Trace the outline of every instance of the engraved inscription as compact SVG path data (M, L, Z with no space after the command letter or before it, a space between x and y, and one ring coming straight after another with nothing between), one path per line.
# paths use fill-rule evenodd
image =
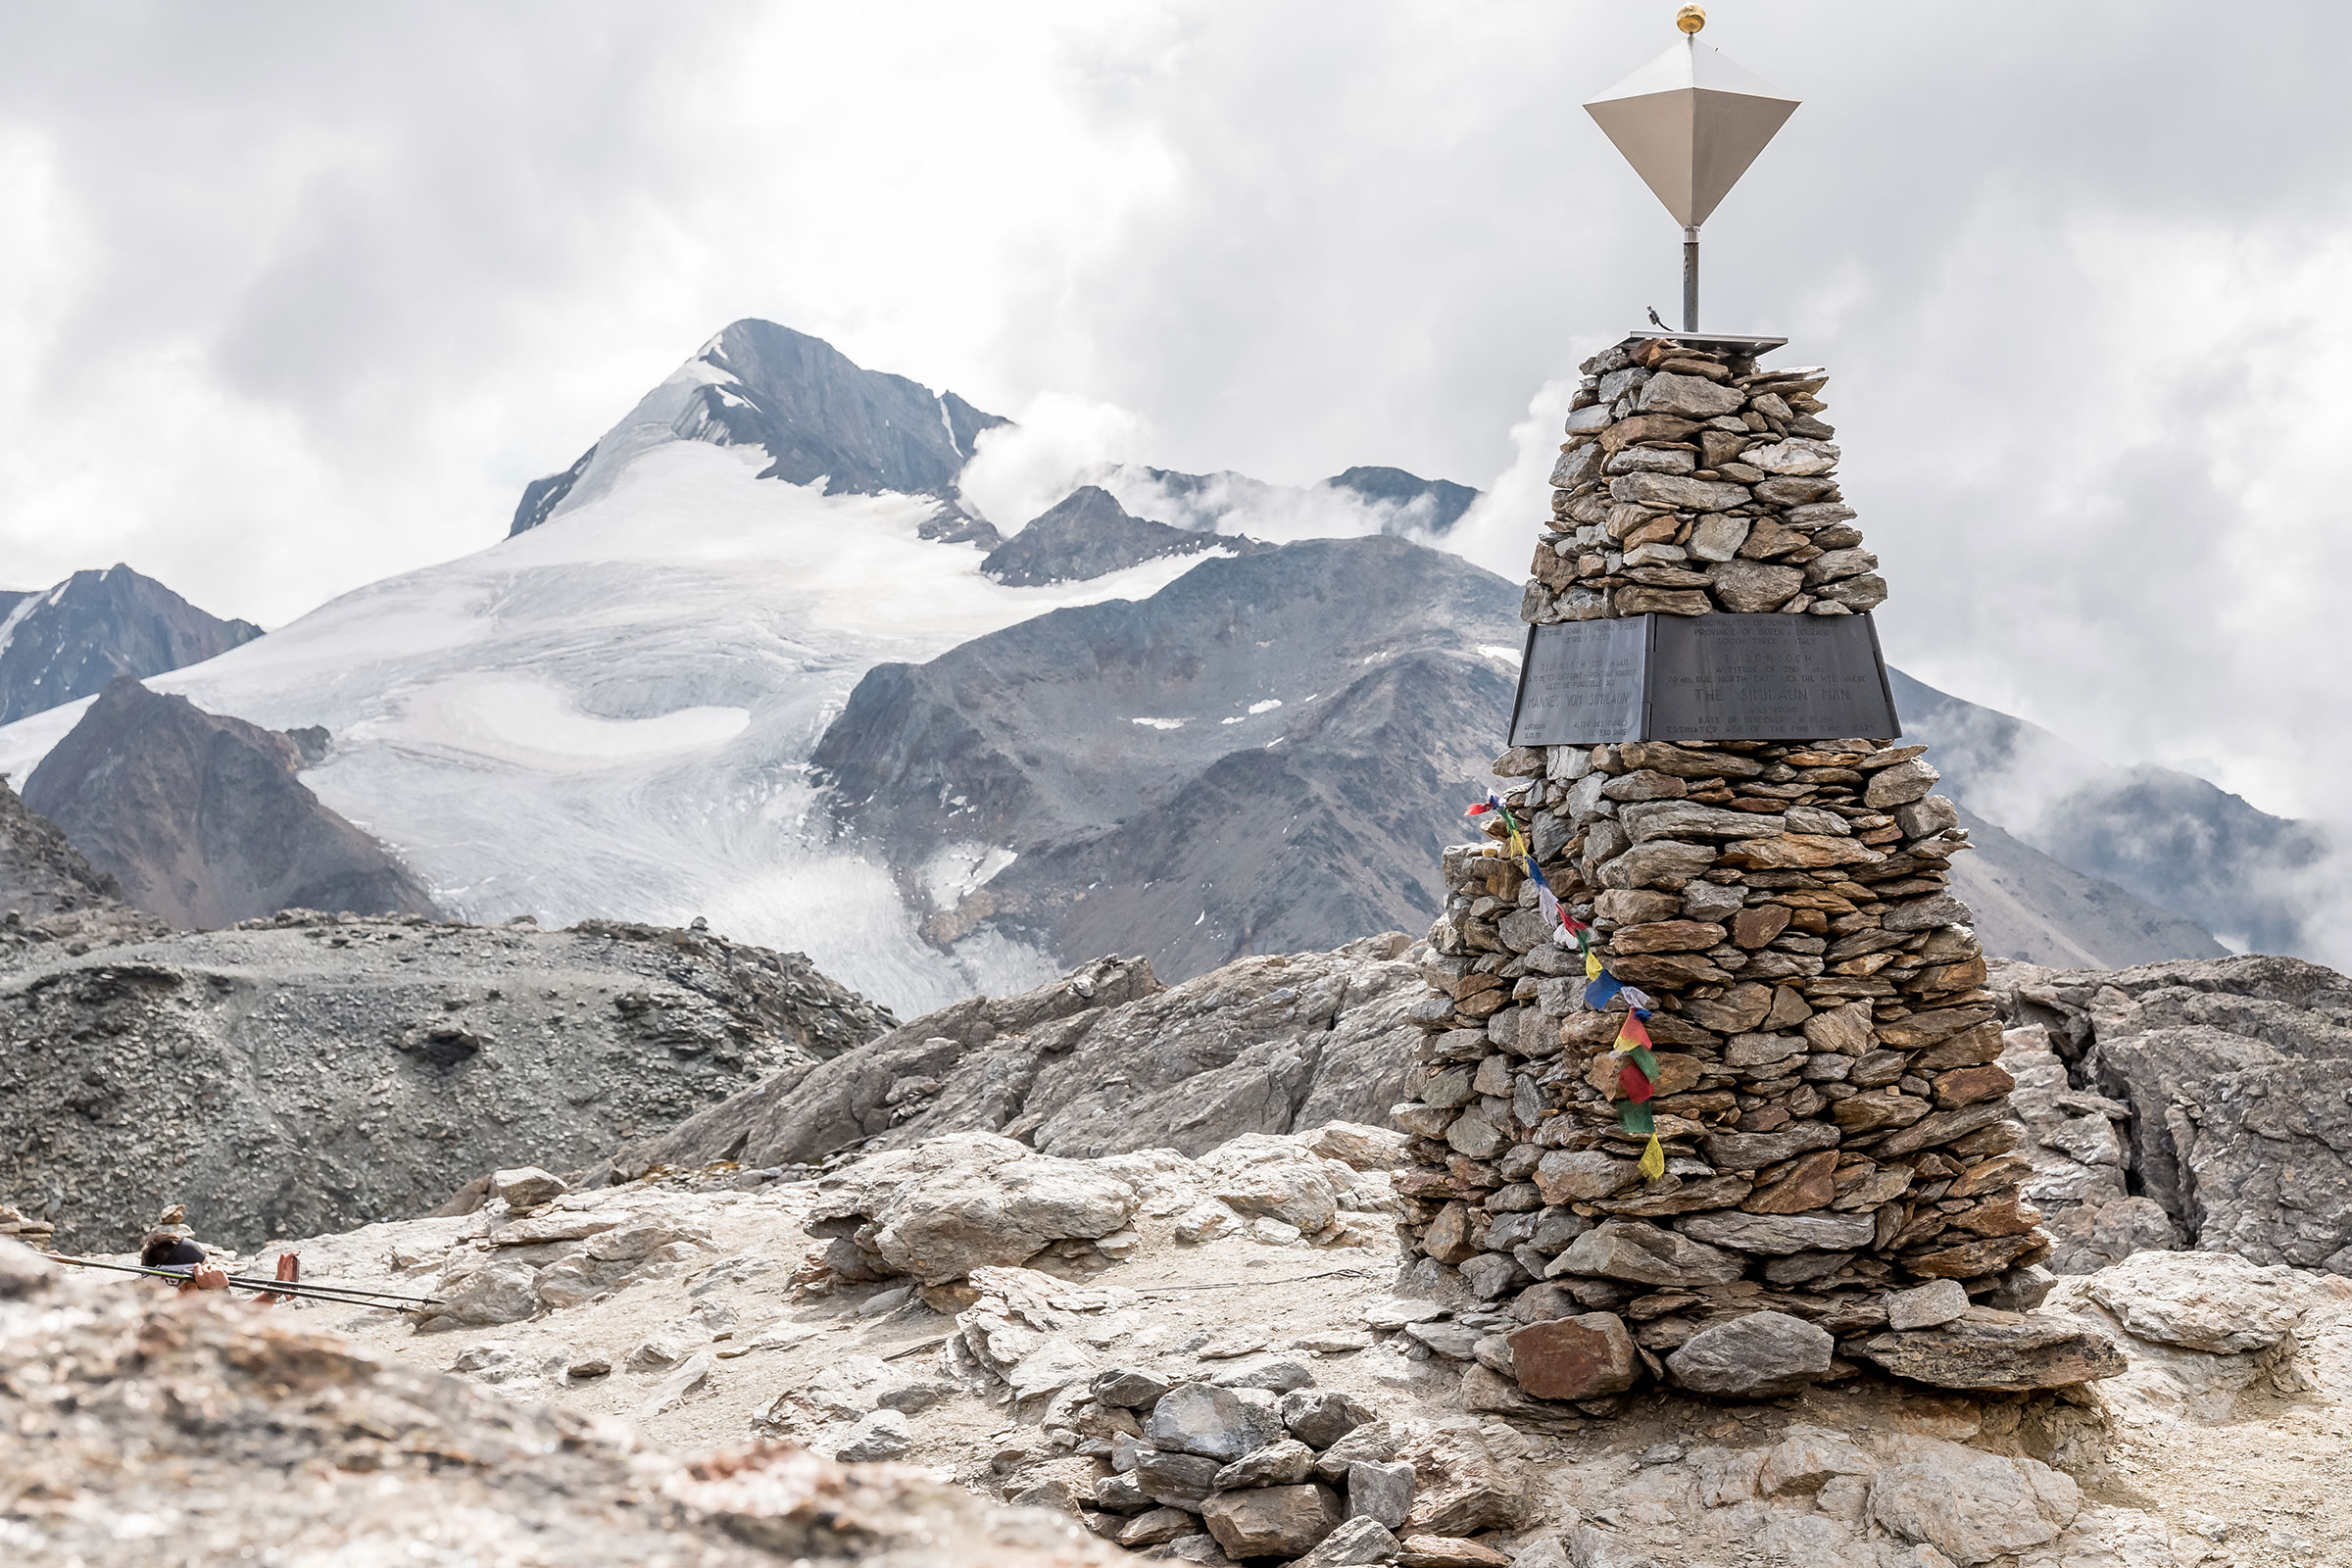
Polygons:
M1712 614L1659 625L1648 669L1648 738L1673 741L1823 739L1844 737L1892 738L1901 732L1887 690L1873 626L1867 616L1804 617L1764 614Z
M1511 745L1591 744L1639 738L1643 708L1648 617L1631 617L1533 626L1523 663L1510 739Z
M1687 741L1891 738L1901 733L1869 616L1823 617L1719 613L1696 617L1643 616L1532 627L1510 735L1511 745L1594 744L1640 739Z

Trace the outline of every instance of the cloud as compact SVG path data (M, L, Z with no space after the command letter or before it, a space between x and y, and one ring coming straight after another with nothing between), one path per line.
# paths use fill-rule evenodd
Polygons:
M294 10L233 0L196 10L156 1L24 11L0 74L0 586L29 586L124 559L216 611L278 623L333 593L500 538L523 482L564 466L721 323L757 314L825 336L854 357L1048 426L990 455L974 491L1004 527L1093 463L1247 473L1295 495L1364 462L1468 482L1505 474L1460 532L1475 559L1516 577L1542 517L1543 403L1592 349L1676 297L1680 235L1575 104L1665 46L1668 8L1584 0L1367 0L1348 8L1046 0L1016 8L625 6L611 0ZM1847 491L1895 589L1880 626L1894 659L1936 684L2034 719L2108 761L2205 756L2222 783L2271 811L2332 814L2352 755L2330 595L2346 502L2333 456L2350 421L2352 196L2337 62L2352 45L2352 9L2311 0L2262 8L2000 0L1917 21L1875 0L1751 0L1718 10L1707 38L1806 103L1706 229L1705 320L1792 338L1788 358L1829 365ZM1265 528L1340 526L1312 509L1269 512Z
M1143 420L1129 410L1062 393L1046 391L1031 399L1011 424L990 428L978 436L973 457L958 479L961 502L1009 536L1081 486L1101 483L1117 465L1145 456L1151 443Z

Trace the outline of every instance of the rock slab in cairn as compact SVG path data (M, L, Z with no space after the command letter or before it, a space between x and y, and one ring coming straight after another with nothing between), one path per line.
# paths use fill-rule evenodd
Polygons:
M2027 1174L1982 953L1945 869L1968 839L1921 749L1871 737L1768 743L1730 737L1699 746L1658 742L1516 748L1497 760L1510 807L1554 892L1585 921L1611 974L1653 998L1654 1118L1668 1165L1650 1181L1635 1165L1644 1142L1618 1130L1616 1039L1624 1008L1586 1009L1583 959L1541 915L1537 884L1498 842L1446 852L1446 909L1430 933L1423 1094L1396 1110L1415 1161L1398 1178L1417 1249L1542 1332L1513 1337L1521 1391L1535 1397L1588 1397L1636 1373L1603 1319L1651 1361L1706 1340L1683 1364L1720 1393L1737 1382L1707 1350L1759 1336L1714 1332L1755 1314L1791 1345L1807 1328L1899 1375L1933 1383L1949 1377L1961 1341L1978 1356L2020 1352L1995 1385L2032 1386L2110 1374L2111 1356L2010 1321L1965 1321L1937 1280L1980 1301L2050 1250L2018 1188ZM1716 612L1844 615L1877 608L1888 591L1839 491L1820 369L1766 370L1721 345L1652 338L1591 360L1554 476L1553 524L1539 543L1522 612L1530 622ZM1831 1366L1818 1336L1754 1378L1758 1390L1791 1387ZM1890 1300L1907 1330L1888 1333Z

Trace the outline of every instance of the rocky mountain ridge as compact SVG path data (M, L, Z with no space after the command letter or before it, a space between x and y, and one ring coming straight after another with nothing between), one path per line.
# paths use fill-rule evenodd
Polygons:
M145 677L197 663L263 635L258 624L211 616L156 581L119 564L104 570L83 570L45 590L0 591L0 725L94 694L119 676Z
M131 904L182 928L212 929L292 908L373 914L436 914L428 891L375 841L322 804L297 777L299 768L321 761L331 742L323 728L284 734L201 710L184 697L158 695L125 675L111 683L24 783L24 805L52 820Z

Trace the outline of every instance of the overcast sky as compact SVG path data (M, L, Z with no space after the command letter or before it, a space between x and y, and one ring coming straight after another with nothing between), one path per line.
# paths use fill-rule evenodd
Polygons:
M1668 0L1352 0L1343 3L665 4L43 6L9 2L0 85L0 586L30 587L122 559L218 612L279 624L341 590L496 541L526 479L563 466L722 323L760 315L1003 414L1092 409L1165 466L1302 482L1369 462L1490 487L1557 441L1528 421L1584 355L1677 296L1678 231L1577 106L1673 41ZM2333 816L2352 743L2338 610L2352 375L2347 161L2352 7L2017 0L1954 7L1855 0L1723 0L1705 38L1807 104L1709 224L1707 325L1791 336L1790 361L1829 364L1847 490L1895 588L1881 627L1893 659L1927 681L2036 720L2110 756L2188 764L2273 810ZM1487 519L1479 559L1520 576L1540 506L1520 530Z

